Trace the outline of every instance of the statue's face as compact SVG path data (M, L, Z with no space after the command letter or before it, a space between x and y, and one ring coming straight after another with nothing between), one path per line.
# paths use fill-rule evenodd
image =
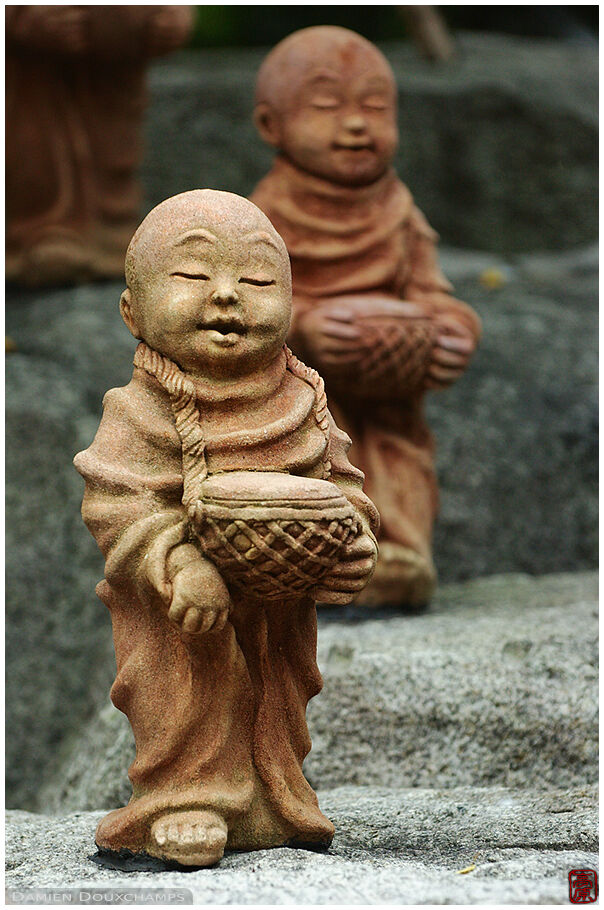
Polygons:
M143 285L132 298L131 307L138 334L153 348L178 364L183 370L205 378L236 378L260 369L273 361L282 348L289 328L291 313L291 278L287 256L266 230L235 227L226 223L212 224L205 220L203 226L188 229L173 237L166 238L156 256Z
M358 43L335 49L328 63L313 64L301 73L292 66L288 68L289 91L280 115L280 146L285 155L300 168L312 174L342 185L367 185L379 178L391 164L397 145L396 94L390 70L376 53Z

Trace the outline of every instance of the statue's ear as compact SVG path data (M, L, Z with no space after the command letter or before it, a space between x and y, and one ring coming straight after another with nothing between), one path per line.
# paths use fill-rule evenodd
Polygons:
M142 336L133 314L131 303L131 293L129 289L125 289L121 296L119 304L121 314L124 321L130 332L135 338L140 340Z
M274 147L279 147L281 142L281 134L280 119L276 111L267 102L260 102L255 106L254 113L254 121L260 135L265 142Z

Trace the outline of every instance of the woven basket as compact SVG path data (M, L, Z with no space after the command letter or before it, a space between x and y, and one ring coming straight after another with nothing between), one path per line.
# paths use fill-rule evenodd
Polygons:
M195 529L205 554L217 565L227 582L245 589L245 594L266 599L289 598L309 593L336 564L346 546L359 533L359 524L353 507L337 487L328 481L271 472L238 472L211 475L200 486L201 497L194 510Z
M360 341L354 341L355 353L346 362L336 365L320 364L319 368L328 385L356 398L379 400L395 399L406 396L422 388L435 338L435 328L433 322L427 318L413 318L396 314L396 301L392 301L386 311L380 312L379 305L368 312L366 302L352 308L354 315L353 325L361 332ZM336 304L338 310L342 310L342 304ZM352 306L347 302L346 309Z

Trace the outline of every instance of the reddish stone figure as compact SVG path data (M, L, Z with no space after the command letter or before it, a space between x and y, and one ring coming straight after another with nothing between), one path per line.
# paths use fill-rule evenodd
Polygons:
M175 50L186 41L192 26L192 7L182 6L18 6L6 6L6 195L7 217L6 242L6 272L8 279L29 286L47 286L123 276L124 253L138 221L140 197L136 174L142 155L142 120L146 104L146 69L149 58Z
M250 197L268 216L287 244L292 264L294 313L289 342L296 353L323 374L336 421L353 438L352 460L365 472L367 491L380 510L380 558L372 581L355 602L366 605L421 605L430 598L436 578L431 549L432 529L438 506L433 441L422 411L427 390L446 388L463 374L480 336L480 320L471 308L451 296L452 288L437 265L436 235L391 166L397 144L396 89L393 73L383 55L370 42L348 30L327 26L299 30L278 44L263 62L257 80L255 118L261 137L278 151L273 168Z
M127 250L125 290L119 303L125 323L139 341L130 384L106 393L102 421L92 445L74 460L86 483L82 515L105 557L105 579L96 590L111 612L117 667L111 699L129 718L136 742L136 759L128 772L134 789L130 803L102 819L95 838L100 849L146 854L187 865L212 865L226 848L251 850L286 844L328 845L334 833L301 769L311 745L305 718L307 701L320 691L322 682L316 661L316 600L347 604L368 581L376 561L377 512L362 490L362 474L348 462L349 438L337 428L328 410L322 380L284 346L291 315L291 275L286 247L264 214L249 201L229 193L197 190L168 199L147 215Z

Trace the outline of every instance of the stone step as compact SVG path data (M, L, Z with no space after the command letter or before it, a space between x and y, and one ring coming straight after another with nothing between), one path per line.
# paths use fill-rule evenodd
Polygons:
M96 811L53 817L9 811L6 824L7 903L23 903L27 891L44 888L63 893L72 888L89 895L96 890L113 891L115 904L120 890L187 889L190 903L228 904L564 904L568 902L568 872L575 868L597 868L597 795L594 787L546 792L497 788L459 788L448 790L345 787L319 793L321 806L336 824L336 835L328 853L319 853L285 848L227 855L218 868L193 871L141 871L126 873L93 864L94 830L103 813Z
M318 656L325 683L323 692L309 704L308 717L313 746L304 770L316 790L348 784L401 787L509 786L542 789L584 786L597 782L597 581L595 573L534 578L520 575L505 575L442 588L431 611L417 616L381 615L373 619L359 619L353 610L325 612L320 619ZM132 737L126 718L108 703L70 742L57 775L40 790L40 807L54 812L125 805L131 793L125 771L135 756Z
M448 392L427 397L428 421L436 436L441 508L435 536L435 559L442 583L498 573L527 572L534 574L591 569L597 564L597 259L591 250L565 255L528 255L506 273L507 261L445 249L443 259L456 281L456 293L476 308L483 320L484 338L468 373ZM98 708L109 688L113 662L108 614L93 593L103 571L101 554L79 518L84 483L72 467L73 454L89 445L99 424L102 397L106 389L127 383L131 373L134 342L120 318L117 307L123 284L111 283L50 291L8 293L5 327L18 349L7 357L6 441L7 715L7 799L10 806L37 810L40 782L48 775L58 744ZM490 292L479 281L482 269L495 265L504 272L505 284Z

